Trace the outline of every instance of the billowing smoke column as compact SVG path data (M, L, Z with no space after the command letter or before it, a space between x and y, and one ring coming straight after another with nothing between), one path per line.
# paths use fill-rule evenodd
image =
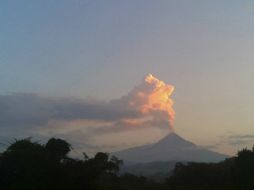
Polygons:
M172 107L173 105L173 101L170 97L172 93L174 90L174 86L168 85L156 78L151 74L145 78L145 80L148 84L153 86L153 90L151 94L150 93L148 97L148 101L147 105L144 105L143 108L143 112L147 112L150 110L159 110L167 112L171 126L173 126L173 122L175 117L175 113Z
M135 109L143 114L143 116L152 117L154 118L152 119L163 120L167 120L169 123L170 127L173 127L173 122L175 117L175 113L172 107L173 105L173 101L170 96L171 96L174 90L174 86L166 84L162 81L155 77L151 74L149 74L144 80L142 84L141 84L135 88L128 94L129 106Z

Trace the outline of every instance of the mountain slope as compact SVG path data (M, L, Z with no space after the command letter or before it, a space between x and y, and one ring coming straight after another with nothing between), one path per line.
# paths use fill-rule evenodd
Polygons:
M228 156L219 153L201 148L190 142L184 139L175 133L172 133L167 136L158 142L154 144L136 147L112 153L119 158L129 162L135 162L142 163L146 162L165 161L183 161L206 162L217 162L225 159Z

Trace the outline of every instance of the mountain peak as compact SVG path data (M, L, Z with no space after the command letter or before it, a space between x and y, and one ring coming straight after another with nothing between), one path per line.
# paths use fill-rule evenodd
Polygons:
M173 132L169 134L162 139L160 140L155 144L153 145L157 146L161 146L174 147L176 148L177 147L195 147L196 145L191 142L184 139L177 134Z
M227 156L208 150L200 148L193 143L184 139L175 133L170 133L162 139L157 142L153 144L136 147L116 152L113 154L121 159L132 162L143 162L166 161L190 161L211 162L215 162L220 161L226 158Z
M160 141L164 139L169 139L180 140L184 140L184 139L174 132L172 132L170 133L162 139Z

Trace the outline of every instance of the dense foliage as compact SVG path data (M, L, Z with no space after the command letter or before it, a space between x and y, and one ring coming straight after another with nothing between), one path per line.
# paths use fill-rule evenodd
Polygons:
M119 176L118 173L122 161L105 153L99 152L91 159L84 153L84 159L73 159L67 156L71 149L71 145L64 140L52 138L44 145L35 142L31 142L30 139L19 140L10 145L4 152L0 154L0 190L63 190L67 189L80 190L145 190L167 190L253 190L254 188L254 149L250 150L244 149L238 153L236 157L231 158L219 163L193 163L183 164L179 163L176 165L172 176L170 176L163 182L158 183L141 176L135 176L130 174L126 174Z

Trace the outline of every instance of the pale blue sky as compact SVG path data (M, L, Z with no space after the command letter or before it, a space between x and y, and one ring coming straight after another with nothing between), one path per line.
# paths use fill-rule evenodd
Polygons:
M200 144L208 145L215 144L230 135L237 135L254 134L253 100L254 94L254 53L254 2L249 0L243 1L230 0L226 1L171 0L132 0L126 1L110 0L100 1L90 0L83 1L79 0L17 1L2 0L0 4L0 94L5 94L11 92L36 93L52 96L65 96L90 97L107 100L123 96L143 79L148 73L152 73L159 78L176 87L174 96L176 115L175 129L180 134ZM217 150L225 151L224 145ZM240 148L246 144L239 144Z

